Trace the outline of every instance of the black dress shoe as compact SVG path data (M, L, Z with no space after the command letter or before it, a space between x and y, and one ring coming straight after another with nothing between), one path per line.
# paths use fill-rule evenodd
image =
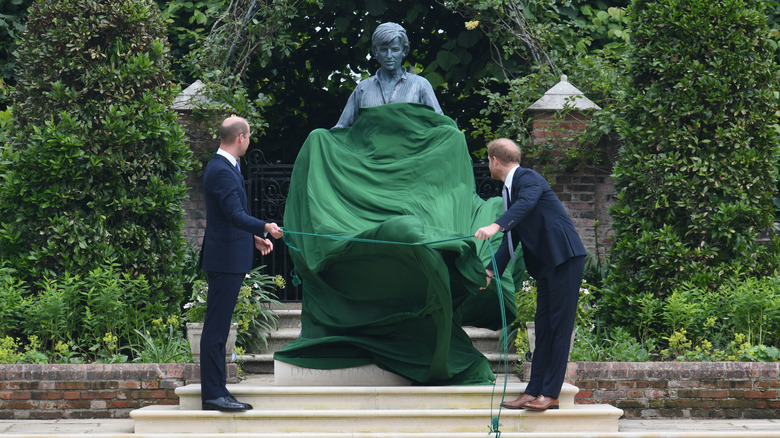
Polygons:
M246 404L238 402L227 397L219 397L219 398L208 400L203 400L202 405L202 410L214 410L230 412L243 411L248 409Z
M238 401L233 395L229 395L229 396L224 397L231 401L239 404L244 405L245 409L248 410L252 410L253 408L254 407L250 404Z

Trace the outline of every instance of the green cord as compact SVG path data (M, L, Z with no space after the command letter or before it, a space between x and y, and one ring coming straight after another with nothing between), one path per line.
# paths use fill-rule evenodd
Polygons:
M340 240L369 243L388 244L408 246L414 246L418 245L422 246L451 241L462 240L475 237L472 235L468 235L432 241L418 242L413 243L370 239L292 231L283 228L285 235L283 238L284 243L292 250L297 252L301 250L294 246L287 238L287 234L324 238L335 240ZM505 397L508 378L508 345L505 309L502 287L500 278L496 277L496 284L502 321L501 342L498 372L500 373L501 367L503 364L504 372L504 386L501 398L502 405ZM499 430L500 424L501 405L499 405L497 416L493 417L493 402L496 386L494 382L491 398L491 416L492 420L489 429L489 434L496 434L496 438L500 438L501 434ZM495 254L490 238L488 241L491 256L492 266L496 266ZM294 268L292 284L296 286L300 285L301 281Z

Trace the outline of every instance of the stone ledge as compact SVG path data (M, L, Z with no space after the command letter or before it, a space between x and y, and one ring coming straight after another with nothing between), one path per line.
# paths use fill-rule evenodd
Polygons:
M566 381L581 388L575 399L577 404L611 404L624 410L626 418L658 419L663 418L763 419L780 419L780 363L722 362L644 362L628 363L606 362L579 362L570 363ZM55 364L49 365L14 364L0 366L0 419L127 418L130 410L153 404L178 404L175 388L199 381L199 367L194 364ZM231 383L237 382L237 366L231 363L228 368Z

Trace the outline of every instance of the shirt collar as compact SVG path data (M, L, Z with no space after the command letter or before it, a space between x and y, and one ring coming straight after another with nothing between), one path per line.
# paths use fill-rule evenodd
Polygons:
M219 148L216 153L228 159L233 167L235 167L237 162L236 158L226 151L220 148Z
M402 72L399 78L399 82L400 80L404 80L406 79L408 75L408 70L407 72L406 68L401 68ZM383 70L379 69L375 74L374 77L373 75L374 80L379 80L379 73Z
M519 165L515 165L517 166L512 167L507 174L505 182L505 186L506 186L509 193L511 194L513 177L515 173L515 172L519 167Z

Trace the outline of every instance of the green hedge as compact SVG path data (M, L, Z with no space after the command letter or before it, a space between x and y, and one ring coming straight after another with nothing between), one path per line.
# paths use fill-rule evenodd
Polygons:
M685 282L694 288L715 291L727 280L776 276L780 265L779 239L761 243L757 237L772 226L780 147L777 131L778 70L770 44L763 2L745 2L737 0L635 0L629 10L631 46L628 74L630 103L626 109L622 151L613 171L619 193L613 210L615 238L612 250L611 267L602 301L610 324L631 327L637 335L642 293L664 300ZM660 320L654 330L661 332Z
M181 204L186 195L185 172L191 165L191 155L175 113L168 108L178 90L170 82L169 57L165 26L153 0L102 1L36 0L30 8L27 29L18 42L18 58L9 143L3 148L0 169L0 256L6 266L14 268L16 277L28 287L22 295L25 300L59 299L49 294L48 282L66 283L73 277L86 282L96 270L102 270L100 288L106 288L106 278L114 278L119 289L80 291L76 302L67 303L71 312L79 310L122 321L127 314L137 315L138 324L166 314L178 314L184 297L183 276L186 244L182 236L183 218ZM102 309L91 303L89 294L110 293L128 297L119 308ZM90 313L81 314L83 329L88 330ZM101 328L110 334L113 327Z

